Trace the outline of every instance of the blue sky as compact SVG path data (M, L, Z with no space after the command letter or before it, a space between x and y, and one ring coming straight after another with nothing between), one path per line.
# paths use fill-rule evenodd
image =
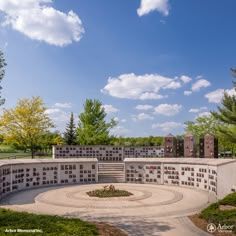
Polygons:
M180 1L168 0L103 0L99 1L85 0L20 0L0 0L0 49L4 52L7 63L6 74L2 83L2 95L7 101L0 109L14 107L19 99L35 96L42 96L48 109L47 112L57 125L57 129L63 132L65 125L69 119L70 112L74 112L77 117L82 110L86 98L93 98L101 100L108 114L108 118L114 117L118 121L118 125L111 133L124 136L134 136L165 135L170 132L174 134L180 134L184 132L183 121L193 120L198 116L215 109L219 105L224 89L233 95L232 78L229 68L236 66L236 34L235 27L236 17L235 13L236 1L232 0L223 1L203 0L194 1L184 0Z

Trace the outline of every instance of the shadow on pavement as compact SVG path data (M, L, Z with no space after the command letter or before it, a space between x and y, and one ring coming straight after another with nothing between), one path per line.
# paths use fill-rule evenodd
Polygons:
M93 221L104 222L112 225L124 230L125 231L130 235L141 236L150 236L154 235L158 236L162 232L170 231L171 230L175 228L174 226L169 223L161 220L157 222L155 219L155 221L151 221L150 219L146 220L145 218L141 217L126 216L122 218L123 217L117 217L109 215L110 216L104 217L90 217L88 213L89 212L84 212L84 214L81 212L75 212L73 213L64 215L65 217L72 218L78 218L89 221Z

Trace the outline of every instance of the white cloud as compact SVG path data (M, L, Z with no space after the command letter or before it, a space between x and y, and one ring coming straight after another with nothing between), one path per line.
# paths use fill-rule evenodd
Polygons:
M192 94L192 91L186 90L185 92L184 90L184 95L188 96Z
M180 82L179 82L174 79L155 74L136 75L133 73L128 74L123 74L115 78L109 78L107 83L101 91L102 92L118 98L137 99L141 100L150 99L160 99L168 96L160 94L160 89L175 89L181 86Z
M106 113L108 114L113 113L115 113L119 111L120 110L116 108L111 105L103 105L102 107L104 108Z
M47 109L45 112L45 114L49 114L47 115L58 113L62 110L55 108L53 109Z
M70 103L55 103L55 107L64 108L71 108L72 106L72 104Z
M127 122L127 120L125 119L120 119L119 117L115 117L114 120L118 122L119 122L119 121L123 123Z
M138 115L134 115L132 119L134 120L132 121L143 120L153 120L154 118L154 117L148 114L144 113L139 113Z
M211 85L212 84L208 81L204 79L201 79L197 81L192 85L192 91L198 91L202 88L205 88Z
M72 113L62 111L62 110L57 108L53 108L51 109L47 109L45 112L45 114L49 115L49 117L53 120L57 122L68 122L70 117L70 114ZM75 118L75 115L74 116Z
M195 119L199 117L207 116L211 116L211 113L209 112L203 112L199 114L195 117Z
M153 124L152 127L154 129L160 128L162 131L169 131L176 128L180 128L184 126L182 123L174 122L163 122L165 123L161 123Z
M84 32L83 26L79 16L72 11L70 11L66 14L51 7L53 0L0 0L0 11L5 12L5 18L2 26L9 26L13 29L22 33L31 39L45 42L52 45L59 46L64 46L70 44L74 41L79 41Z
M151 105L137 105L135 108L135 109L140 110L149 110L153 108L153 106Z
M202 79L204 77L202 75L198 75L197 77L196 75L196 79Z
M55 129L58 130L63 133L65 132L66 124L68 124L69 120L70 120L71 112L66 112L58 108L50 108L45 111L45 115L46 113L51 119L55 125ZM74 120L76 126L78 122L78 114L74 113Z
M183 83L187 83L191 81L192 79L189 77L184 75L180 77L181 78L179 79L183 81Z
M197 113L203 110L206 110L208 108L206 107L202 107L198 108L195 108L189 109L189 112L192 113Z
M154 108L154 114L159 114L167 116L172 116L178 114L182 107L182 105L174 104L161 104L159 105L158 106Z
M112 135L116 135L121 136L128 134L130 131L124 127L122 126L118 126L120 125L116 126L110 130L110 134Z
M217 103L221 102L222 97L223 99L224 92L226 92L230 95L233 96L231 95L235 95L236 97L236 93L234 89L233 88L231 89L226 90L224 89L218 89L209 93L208 92L205 96L208 100L209 103Z
M140 16L142 16L151 12L152 11L157 11L161 13L166 16L170 13L169 12L168 0L141 0L140 6L137 10L137 14Z
M195 113L199 112L199 109L195 109L193 108L188 111L191 113Z
M165 89L176 89L181 87L181 83L179 82L173 81L171 82L162 88Z

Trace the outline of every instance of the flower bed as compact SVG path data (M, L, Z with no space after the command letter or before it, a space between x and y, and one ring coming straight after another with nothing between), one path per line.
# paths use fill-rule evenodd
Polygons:
M106 185L108 186L104 186L103 189L98 189L91 191L87 192L87 194L91 197L107 198L110 197L125 197L133 195L133 194L125 190L115 189L114 185L109 185L111 186Z

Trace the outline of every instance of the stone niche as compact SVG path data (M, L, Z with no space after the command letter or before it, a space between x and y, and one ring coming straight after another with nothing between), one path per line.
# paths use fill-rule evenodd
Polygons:
M176 139L172 134L168 134L165 138L165 157L176 157Z
M216 139L214 135L210 134L206 134L204 137L204 157L207 158L218 158L218 139Z
M196 140L194 136L192 135L194 134L186 134L184 138L184 157L196 157L197 150L196 145Z

